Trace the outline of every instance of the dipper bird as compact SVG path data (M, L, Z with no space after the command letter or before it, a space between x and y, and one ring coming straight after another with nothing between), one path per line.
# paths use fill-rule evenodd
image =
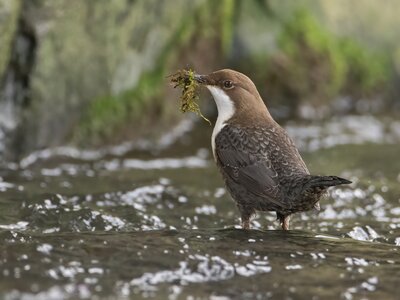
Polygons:
M294 143L283 128L277 124L270 114L254 84L248 77L241 73L226 68L207 75L195 75L195 80L200 84L206 86L214 98L218 111L218 117L212 135L212 149L215 161L222 175L227 188L236 203L241 215L242 226L245 230L250 228L250 218L257 211L275 211L283 230L289 230L290 215L294 213L314 209L319 210L319 200L329 187L338 185L351 183L351 181L335 176L318 176L310 174Z

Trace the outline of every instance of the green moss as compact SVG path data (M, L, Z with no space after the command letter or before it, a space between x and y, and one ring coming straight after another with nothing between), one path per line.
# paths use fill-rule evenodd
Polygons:
M190 37L190 33L195 27L189 26L185 20L182 24L170 40L165 46L158 59L155 69L142 74L139 81L136 86L117 95L109 95L95 99L91 103L80 124L76 130L72 140L77 143L83 142L87 144L89 139L89 144L98 143L102 141L107 140L120 128L126 125L130 120L138 122L146 118L140 115L150 106L164 106L160 103L156 103L162 99L161 94L164 80L167 75L165 70L169 57L177 45L187 41Z
M377 88L389 80L389 62L387 58L390 56L385 56L381 53L377 53L372 51L368 51L358 43L353 40L347 39L341 39L339 43L341 52L343 56L343 60L347 63L348 67L347 74L347 79L345 89L350 92L355 88L365 93L369 93Z
M136 86L117 95L108 95L93 100L90 104L72 139L76 143L95 144L108 139L119 129L127 124L131 121L141 121L146 118L140 115L146 110L146 107L160 105L157 101L161 98L162 84L167 74L165 70L168 59L177 43L187 40L190 36L188 33L193 29L184 22L165 46L157 61L155 69L142 74L139 81Z
M267 93L271 99L292 109L294 114L301 103L307 103L316 106L328 103L335 97L341 94L353 95L357 97L371 94L379 90L384 90L383 86L388 79L390 71L383 55L374 53L362 46L357 42L337 36L325 29L310 12L302 9L293 14L293 16L284 23L281 31L277 38L279 50L268 59L265 76L269 85Z
M145 110L146 104L156 97L161 91L160 86L166 74L160 68L143 74L136 88L127 90L120 94L115 96L107 96L99 98L92 102L85 117L81 123L79 131L77 131L77 135L74 140L80 142L86 139L90 139L92 143L96 143L105 139L109 139L122 125L127 124L130 120L141 119L140 113Z
M197 102L199 99L199 94L200 84L196 81L195 77L195 73L192 69L184 70L179 70L173 75L169 76L172 84L173 84L174 88L178 88L182 90L180 100L180 111L184 113L189 111L195 113L211 125L212 125L210 121L203 115Z
M319 85L320 93L329 97L337 93L345 80L346 68L345 62L342 58L342 55L337 43L337 38L321 26L315 18L307 10L299 10L294 15L284 26L281 34L277 40L281 49L291 60L294 64L294 71L298 73L298 78L303 78L310 81L314 80L318 81Z

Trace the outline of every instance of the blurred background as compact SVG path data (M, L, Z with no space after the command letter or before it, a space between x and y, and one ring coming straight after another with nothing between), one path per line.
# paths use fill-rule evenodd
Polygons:
M200 73L206 73L222 68L233 68L245 73L253 79L272 113L279 120L298 118L314 120L345 114L395 114L399 109L400 36L397 1L311 1L303 0L289 3L271 0L242 1L238 0L209 1L205 0L185 1L118 1L110 3L89 1L0 0L0 151L2 156L14 159L26 155L34 150L68 144L86 147L114 144L144 136L153 137L169 130L184 117L178 110L178 93L169 86L166 76L181 68L191 67ZM210 115L216 114L213 101L202 101L202 108Z
M400 268L400 17L400 2L395 0L301 0L291 1L269 0L0 0L0 299L13 299L217 299L397 299ZM180 91L172 87L167 76L183 68L191 68L202 75L225 67L244 72L254 81L274 118L290 133L312 174L336 175L353 180L352 184L332 189L321 203L321 213L298 213L292 217L290 232L281 232L275 213L259 213L252 221L252 231L244 231L234 226L240 222L238 212L225 188L210 151L211 127L195 114L179 112ZM200 105L204 115L214 121L217 113L210 93L200 94Z

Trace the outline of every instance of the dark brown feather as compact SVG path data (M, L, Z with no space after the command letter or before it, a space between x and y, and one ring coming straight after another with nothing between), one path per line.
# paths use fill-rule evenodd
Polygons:
M297 211L312 209L318 200L320 195L310 193L303 189L308 181L310 176L308 171L296 148L284 130L275 123L265 127L241 127L236 124L227 124L216 137L215 146L217 164L224 176L225 182L233 197L238 204L239 208L250 210L272 211L276 211L280 214L287 215Z

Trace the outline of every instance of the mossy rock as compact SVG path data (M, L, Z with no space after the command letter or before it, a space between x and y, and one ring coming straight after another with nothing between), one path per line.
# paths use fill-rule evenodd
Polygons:
M265 70L261 72L263 77L257 79L266 81L267 85L262 92L271 106L285 106L289 108L292 116L296 116L301 105L306 104L318 107L329 105L335 97L344 94L356 97L370 96L385 89L382 87L387 83L390 72L389 65L384 55L369 50L353 40L336 36L321 25L315 17L308 11L301 9L294 13L292 17L284 23L281 31L277 38L278 50L262 64L258 62L254 65L265 66Z
M142 73L137 83L121 92L97 97L90 103L87 110L82 116L80 123L73 133L72 142L82 145L99 144L105 142L114 142L128 138L134 138L150 131L157 132L156 128L168 123L173 123L182 118L179 111L179 99L166 99L166 89L171 89L167 76L176 70L176 66L192 61L196 63L199 59L210 62L211 66L216 63L206 58L199 44L203 41L208 45L211 53L215 53L221 58L229 52L232 36L234 0L227 0L219 2L209 0L200 5L190 13L182 17L174 33L165 44L159 55L155 60L153 69ZM219 17L215 19L215 11ZM149 123L152 128L148 128Z
M177 1L173 4L156 0L136 1L82 1L78 0L64 1L8 1L0 0L0 18L4 5L18 12L0 20L0 73L8 63L11 44L19 18L27 21L36 35L35 64L29 76L29 98L17 117L19 126L13 135L22 152L16 155L24 155L36 149L71 143L86 147L117 142L145 135L142 129L149 129L148 124L156 123L158 127L151 129L160 135L174 124L182 118L178 108L178 100L171 97L166 77L177 69L189 66L197 67L195 61L207 68L215 68L215 58L229 51L233 32L233 10L237 1L233 0L216 1L210 0ZM5 27L1 21L6 20ZM209 49L205 55L204 49ZM128 133L122 136L121 132Z

